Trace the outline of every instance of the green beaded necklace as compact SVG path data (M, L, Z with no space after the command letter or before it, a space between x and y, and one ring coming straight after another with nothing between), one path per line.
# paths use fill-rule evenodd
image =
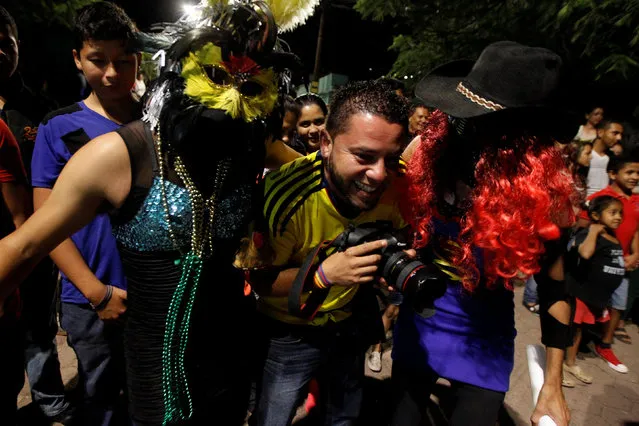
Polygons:
M193 403L189 388L185 363L185 356L189 334L191 316L203 266L203 258L213 255L213 242L212 231L215 209L215 204L229 169L229 162L227 158L218 162L212 195L206 202L192 180L179 156L175 155L175 170L188 193L191 205L192 219L191 247L188 253L182 253L171 225L168 199L166 193L164 163L159 128L155 132L160 182L162 193L162 199L169 235L174 247L182 256L174 262L182 267L181 277L173 295L167 315L162 356L163 376L163 395L165 412L163 422L164 426L180 421L189 419L193 413Z

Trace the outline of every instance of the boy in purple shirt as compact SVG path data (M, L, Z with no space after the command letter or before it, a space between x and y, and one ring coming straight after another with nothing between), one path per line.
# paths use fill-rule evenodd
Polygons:
M83 388L85 404L80 414L80 424L95 425L114 425L114 407L125 384L121 322L117 321L126 310L126 281L108 215L100 214L88 225L60 244L50 255L61 271L62 279L61 324L68 334L68 342L77 354L79 374ZM72 51L77 68L83 73L93 91L85 100L49 114L40 125L32 160L32 184L34 188L34 206L37 210L47 200L60 173L73 154L92 139L117 129L124 124L139 117L139 108L130 91L135 79L140 57L129 48L135 31L134 25L122 9L109 2L99 2L85 7L78 12L76 24L76 48Z

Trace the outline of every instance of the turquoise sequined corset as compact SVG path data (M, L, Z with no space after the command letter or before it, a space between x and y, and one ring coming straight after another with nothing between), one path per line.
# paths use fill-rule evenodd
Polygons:
M127 248L142 252L155 251L171 251L175 249L170 237L167 225L160 178L156 176L145 200L136 216L125 224L113 226L113 233L117 241ZM188 193L186 189L165 180L165 186L171 224L175 237L183 247L188 247L191 240L190 235L192 228L192 211Z

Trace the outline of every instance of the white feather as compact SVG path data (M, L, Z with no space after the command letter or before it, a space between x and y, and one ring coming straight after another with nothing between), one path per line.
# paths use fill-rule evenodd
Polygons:
M316 7L320 4L321 0L265 0L271 10L280 32L287 32L306 22L307 19L313 14Z

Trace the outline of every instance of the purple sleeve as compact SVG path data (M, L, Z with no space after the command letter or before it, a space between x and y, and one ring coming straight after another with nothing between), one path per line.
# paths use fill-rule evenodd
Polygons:
M36 138L32 160L32 186L42 188L52 188L54 185L60 173L68 161L70 155L63 141L58 137L52 137L51 120L49 123L40 125Z

